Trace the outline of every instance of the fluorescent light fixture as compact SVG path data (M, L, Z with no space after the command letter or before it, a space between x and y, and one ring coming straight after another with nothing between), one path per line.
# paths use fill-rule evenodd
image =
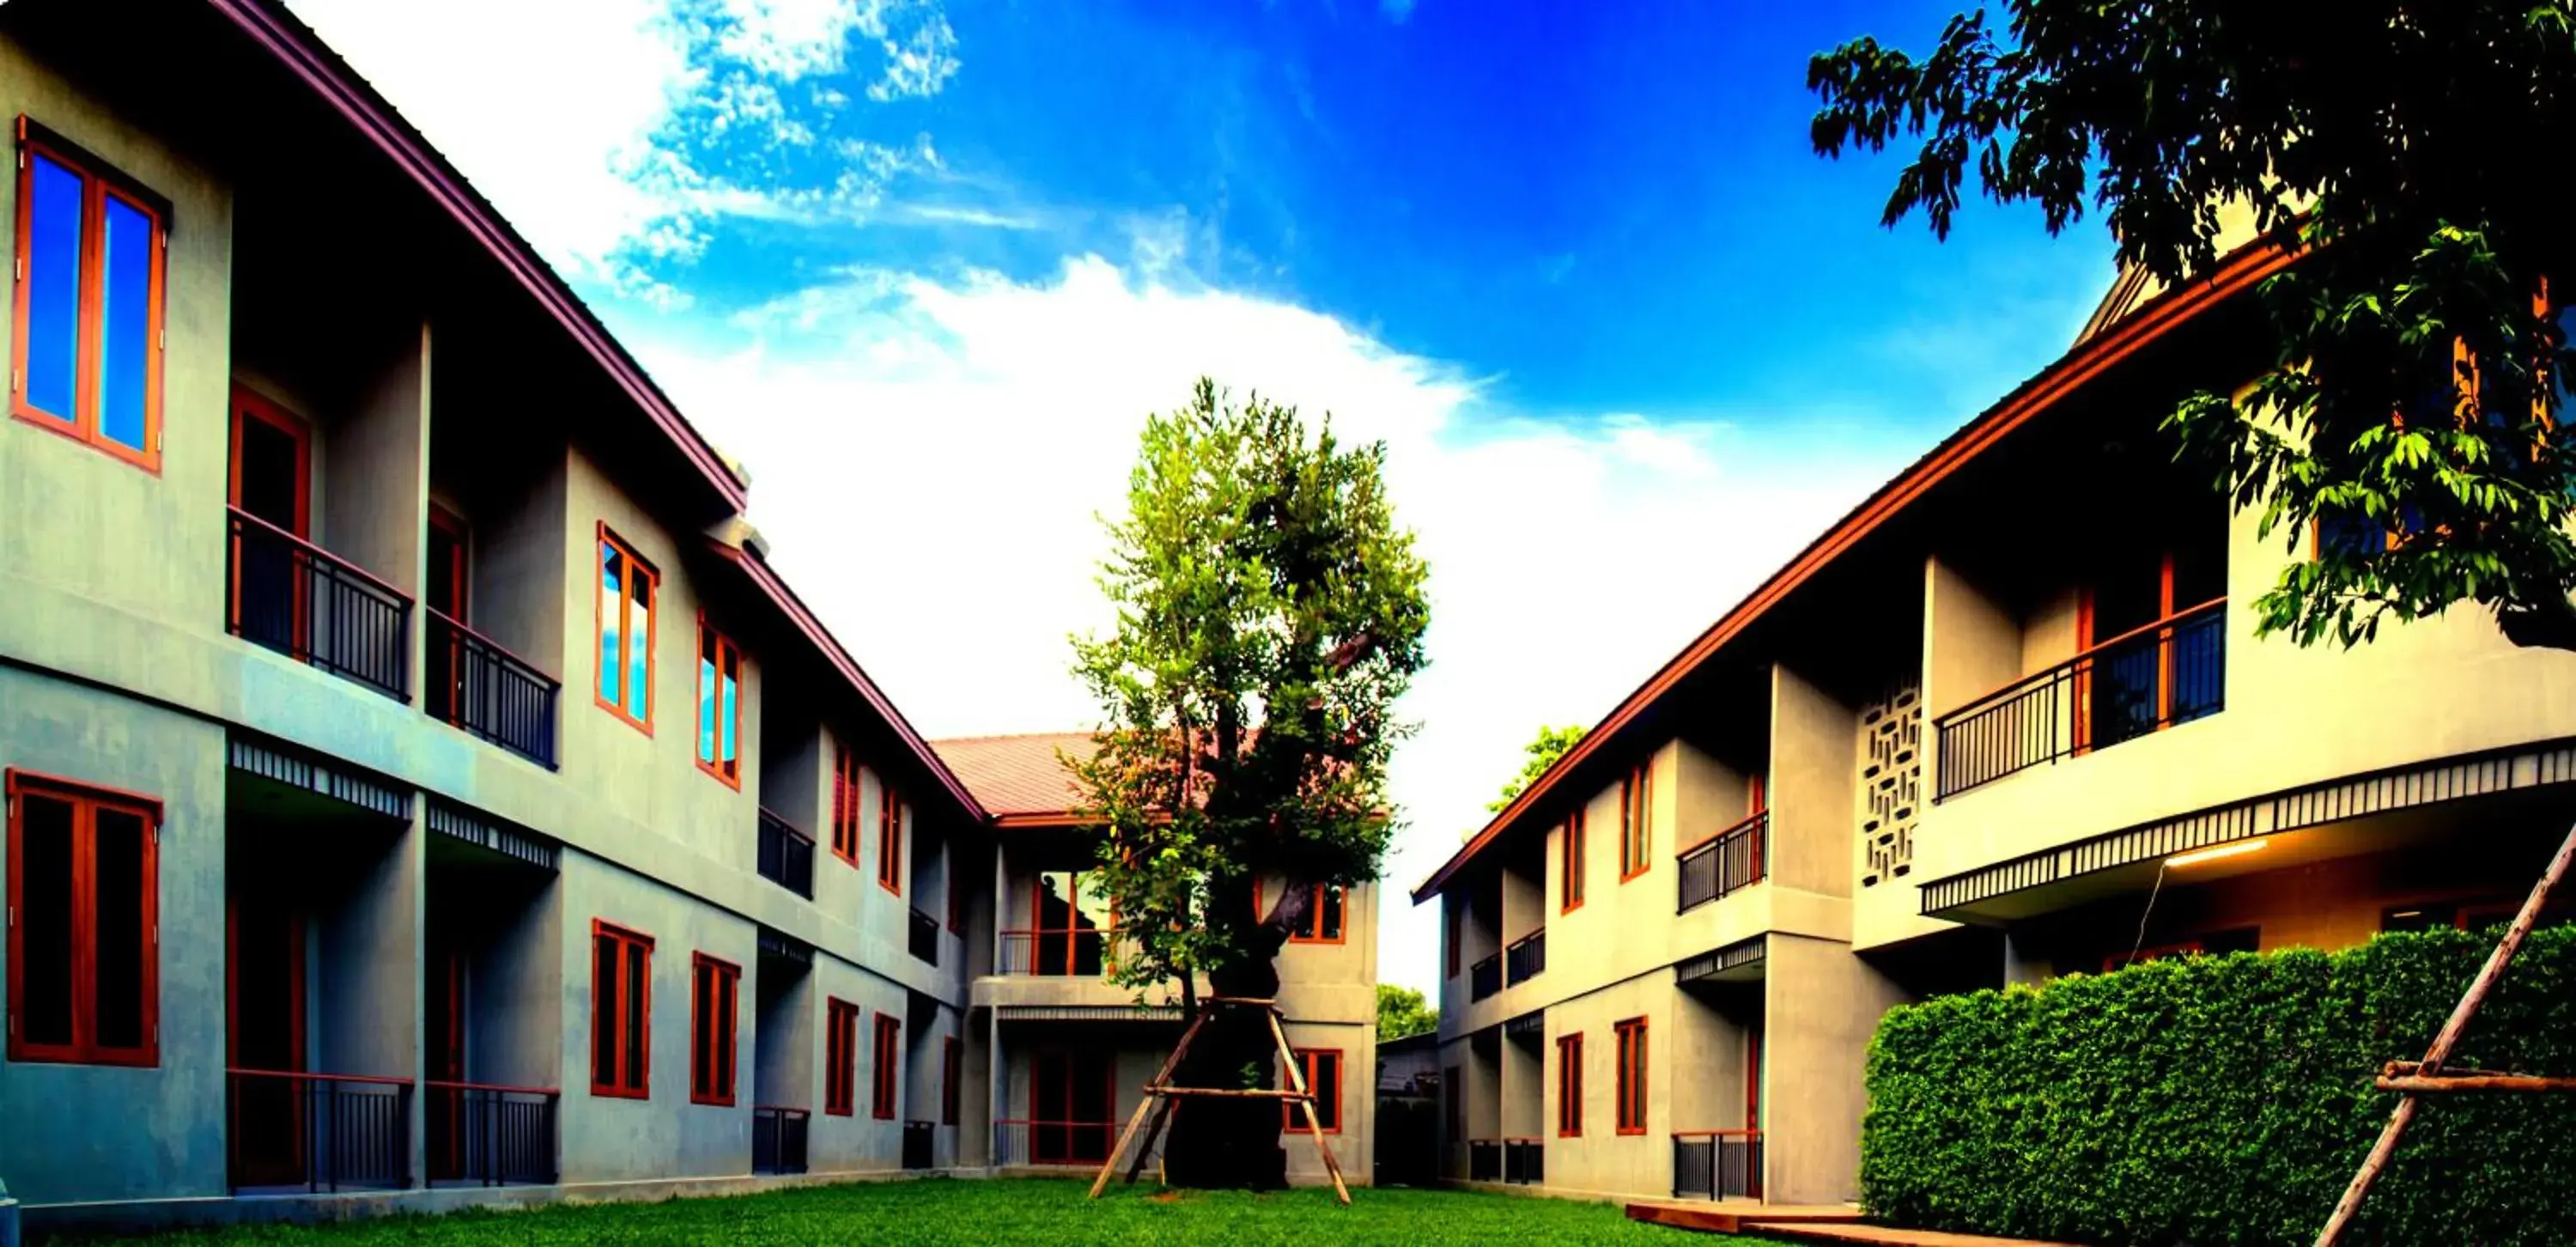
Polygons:
M2266 848L2268 839L2255 839L2180 854L2169 857L2164 864L2167 868L2177 868L2245 854Z

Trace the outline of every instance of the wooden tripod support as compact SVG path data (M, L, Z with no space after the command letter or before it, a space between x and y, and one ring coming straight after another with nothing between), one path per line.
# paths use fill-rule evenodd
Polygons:
M2484 1003L2540 914L2549 895L2567 874L2576 855L2576 826L2571 830L2500 941L2419 1062L2391 1062L2374 1082L2379 1089L2403 1092L2389 1120L2316 1240L2316 1247L2337 1247L2363 1200L2391 1158L2402 1135L2415 1116L2422 1094L2467 1091L2576 1091L2576 1079L2494 1075L2472 1072L2454 1073L2442 1068L2463 1032Z
M1090 1198L1100 1196L1131 1141L1137 1144L1124 1181L1133 1185L1153 1147L1165 1129L1178 1100L1191 1097L1276 1099L1299 1107L1307 1130L1325 1165L1341 1205L1350 1205L1351 1199L1336 1157L1324 1138L1302 1068L1288 1045L1274 1000L1255 998L1211 997L1204 1001L1161 1069L1144 1088L1145 1094L1092 1184ZM1198 1032L1219 1008L1257 1008L1263 1011L1289 1083L1289 1089L1235 1089L1173 1086L1171 1082ZM1141 1126L1146 1132L1141 1142L1135 1139Z

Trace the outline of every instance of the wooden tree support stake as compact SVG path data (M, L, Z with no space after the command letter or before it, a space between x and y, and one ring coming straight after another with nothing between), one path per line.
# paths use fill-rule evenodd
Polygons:
M1168 1124L1175 1106L1182 1098L1267 1098L1297 1105L1304 1115L1307 1129L1325 1165L1340 1203L1349 1206L1351 1199L1338 1162L1324 1136L1301 1069L1287 1041L1275 1001L1265 998L1211 997L1204 1000L1169 1058L1144 1088L1144 1095L1095 1179L1088 1196L1096 1199L1104 1190L1121 1157L1135 1141L1135 1152L1124 1181L1134 1184L1146 1158ZM1263 1011L1291 1086L1285 1090L1180 1087L1170 1084L1193 1040L1218 1008L1256 1008ZM1136 1142L1137 1131L1146 1127L1149 1112L1152 1121L1141 1142Z
M2496 1086L2480 1087L2468 1085L2469 1080L2527 1082L2576 1082L2572 1080L2530 1080L2507 1076L2474 1074L2458 1077L2447 1075L2442 1066L2535 923L2549 895L2564 878L2576 856L2576 825L2569 832L2524 904L2426 1052L2409 1073L2391 1078L2395 1068L2382 1072L2378 1085L2403 1092L2388 1122L2316 1240L2316 1247L2337 1247L2417 1111L2422 1093L2429 1091L2478 1090L2556 1090L2556 1087Z

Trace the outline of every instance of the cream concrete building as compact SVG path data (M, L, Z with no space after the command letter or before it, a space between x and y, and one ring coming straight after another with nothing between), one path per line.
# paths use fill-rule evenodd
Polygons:
M1061 759L1087 757L1093 745L1088 734L1035 734L934 741L934 747L990 813L995 842L992 893L999 918L993 943L971 959L971 1006L987 1031L989 1115L994 1127L993 1163L1004 1173L1096 1172L1187 1023L1169 989L1141 993L1105 980L1120 944L1116 916L1091 883L1100 837L1071 812L1077 797ZM1284 1031L1315 1094L1322 1129L1348 1181L1365 1182L1373 1164L1377 907L1373 885L1320 889L1306 926L1292 935L1277 960ZM1299 1120L1300 1132L1282 1139L1291 1183L1321 1183L1328 1177Z
M0 771L6 782L7 1048L0 1056L0 1175L33 1229L344 1216L572 1198L645 1198L927 1170L982 1174L1017 1167L1034 1145L988 1107L1021 1104L1053 1024L1021 1006L1091 1011L1074 1064L1111 1051L1125 1081L1062 1115L1111 1111L1155 1025L1099 986L995 973L1013 957L1098 957L1095 941L1009 935L1063 841L994 818L773 570L744 518L749 474L714 450L485 199L276 0L15 0L0 7L0 104L14 158L0 191L11 261L6 415L0 415ZM1340 945L1296 954L1325 978L1297 1033L1365 1071L1372 1048L1340 1019L1370 1015L1372 907L1355 898Z
M1661 668L1413 894L1443 909L1446 939L1441 1025L1447 1175L1586 1196L1710 1196L1810 1205L1856 1199L1864 1052L1881 1013L1904 1000L2204 951L2348 946L2386 928L2486 921L2517 905L2576 810L2576 653L2515 649L2476 608L2401 627L2352 652L2255 636L2250 604L2317 535L2256 537L2255 522L2173 467L2155 423L2189 389L2240 384L2268 361L2253 285L2286 263L2270 248L2239 247L2212 280L2170 292L2124 278L2069 353L1891 481Z

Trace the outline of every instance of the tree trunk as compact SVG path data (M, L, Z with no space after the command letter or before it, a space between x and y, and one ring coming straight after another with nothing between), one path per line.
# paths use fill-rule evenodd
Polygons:
M1274 1190L1286 1186L1283 1129L1289 1110L1277 1099L1196 1097L1177 1102L1164 1145L1165 1176L1169 1185L1207 1189ZM1280 1086L1278 1050L1264 1008L1219 1006L1201 1030L1172 1080L1178 1086L1229 1088ZM1309 888L1288 887L1271 914L1248 934L1263 955L1209 973L1211 992L1215 997L1275 1000L1281 984L1275 959L1289 931L1302 920ZM1232 902L1242 914L1251 912L1252 898L1248 884Z

